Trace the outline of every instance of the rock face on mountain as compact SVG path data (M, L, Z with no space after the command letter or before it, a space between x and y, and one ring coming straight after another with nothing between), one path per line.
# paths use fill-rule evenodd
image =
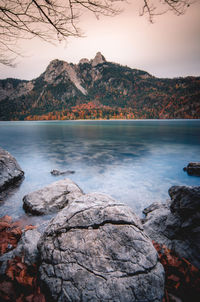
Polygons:
M30 81L23 81L15 79L10 79L0 80L0 120L21 119L19 120L44 119L67 119L100 118L139 118L200 118L199 100L200 94L200 77L191 77L171 79L159 79L142 70L134 69L112 62L108 62L99 51L94 58L90 60L84 58L80 60L79 64L74 64L59 60L52 60L44 72L38 77Z
M176 252L179 256L187 259L195 266L200 269L200 187L173 186L169 190L169 194L172 199L165 204L160 204L156 203L145 209L146 218L143 225L144 229L151 239L160 244L164 244L170 249Z
M101 64L105 62L106 62L105 57L99 52L98 52L93 60L91 60L91 63L93 67L98 66L96 65Z
M150 239L143 233L143 228L139 219L128 206L117 202L110 197L102 194L93 193L81 196L68 205L61 211L57 215L51 222L40 239L38 245L40 256L40 276L47 294L48 294L48 301L64 302L65 301L100 301L124 301L122 302L144 301L161 302L164 292L164 274L162 265L158 261L157 254Z
M34 215L42 215L57 212L78 197L83 194L81 189L72 181L66 178L66 179L55 182L41 189L26 195L23 199L23 207L25 211Z
M200 176L200 162L192 162L188 164L187 167L184 168L184 172L185 170L189 175Z
M24 174L24 173L14 157L8 152L1 148L0 149L0 193L11 185L16 183L18 181L23 178Z

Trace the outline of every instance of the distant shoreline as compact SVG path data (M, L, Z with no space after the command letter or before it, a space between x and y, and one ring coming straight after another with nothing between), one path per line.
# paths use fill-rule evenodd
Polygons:
M102 121L102 122L106 121L110 122L115 121L126 121L124 122L133 121L162 121L160 122L165 121L200 121L200 119L68 119L64 120L4 120L6 121L0 120L0 123L9 122L27 122L25 123L34 122L70 122L78 122L82 121L91 122Z
M116 121L125 122L156 122L154 121L161 122L175 122L194 121L200 121L200 119L78 119L74 120L34 120L26 121L28 120L19 121L21 120L15 121L0 121L0 123L36 123L51 123L64 122L62 123L69 122L118 122Z

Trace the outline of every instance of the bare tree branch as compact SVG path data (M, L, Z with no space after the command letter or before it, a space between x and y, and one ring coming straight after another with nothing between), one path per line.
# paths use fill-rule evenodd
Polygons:
M110 16L114 16L120 13L122 11L118 4L124 4L127 0L0 0L0 63L10 66L12 66L16 56L20 55L20 51L17 46L19 41L22 39L30 39L37 37L45 41L52 43L58 40L61 41L66 39L71 36L78 37L83 36L78 26L81 11L85 11L92 12L97 18L99 15ZM155 4L155 0L142 0L142 8L141 15L147 14L151 23L155 15L162 14L169 10L173 11L177 15L183 14L192 0L159 0L159 5Z

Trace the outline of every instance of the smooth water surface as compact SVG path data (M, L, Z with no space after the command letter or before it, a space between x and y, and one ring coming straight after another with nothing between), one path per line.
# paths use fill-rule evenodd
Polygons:
M0 146L10 152L18 161L25 173L25 178L20 187L10 194L1 202L0 211L0 216L7 214L17 218L23 214L22 199L24 195L62 178L69 177L79 185L86 193L96 191L106 193L131 206L140 216L143 208L156 201L164 202L168 198L168 188L173 185L200 185L200 177L189 176L182 169L191 161L200 161L200 120L181 121L152 120L128 121L71 121L27 122L0 122ZM75 174L56 177L50 174L51 169L68 170L74 170Z

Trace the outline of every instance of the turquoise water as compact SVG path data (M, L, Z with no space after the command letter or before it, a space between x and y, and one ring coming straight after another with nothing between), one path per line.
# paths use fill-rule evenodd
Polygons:
M75 174L67 175L86 192L104 192L129 205L140 215L143 208L156 201L164 202L168 198L168 188L173 185L200 185L200 178L193 176L189 176L182 169L191 161L200 161L200 120L171 121L163 120L139 121L81 121L23 122L0 122L0 146L15 156L25 173L25 178L21 185L1 201L0 215L8 214L17 218L23 214L22 199L24 195L66 176L55 177L50 174L51 169L68 170L74 170Z

